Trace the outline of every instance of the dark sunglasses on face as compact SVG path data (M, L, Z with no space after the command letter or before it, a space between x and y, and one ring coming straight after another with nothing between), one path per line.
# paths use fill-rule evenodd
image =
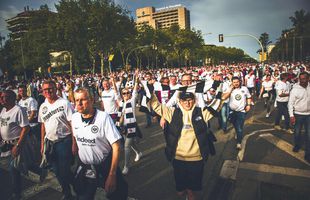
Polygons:
M126 95L132 94L129 92L124 92L121 94Z

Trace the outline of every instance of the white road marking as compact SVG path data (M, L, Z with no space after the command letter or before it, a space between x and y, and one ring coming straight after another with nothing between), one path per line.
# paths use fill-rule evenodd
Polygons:
M140 185L135 188L134 187L134 191L137 191L144 187L148 186L151 183L164 176L167 174L171 173L172 169L173 171L172 167L168 167L162 170L158 173L153 176L141 185Z
M220 177L227 179L236 180L236 177L239 164L239 161L235 160L225 160L220 173Z
M163 135L163 130L161 130L159 131L154 132L157 133L152 135L151 134L150 138L156 137L162 135Z
M268 129L258 130L244 136L241 144L242 148L239 152L237 156L237 160L241 161L243 160L245 151L248 138L258 133L270 131L275 130L272 128L270 129Z
M268 133L258 136L264 139L268 142L274 145L278 148L295 158L304 163L310 166L310 164L306 161L304 160L304 156L305 152L302 150L301 150L297 153L296 153L292 151L293 147L293 145L269 133Z
M296 176L306 178L310 178L310 170L301 170L303 169L284 167L271 165L265 164L261 164L244 162L240 162L239 165L239 169L244 169L259 172L269 173L286 175L291 176Z
M164 143L157 145L147 150L143 151L143 156L149 155L150 154L156 151L165 147L167 145Z
M157 145L147 150L141 152L143 153L141 160L142 159L143 161L143 157L147 156L152 153L161 149L165 147L167 145L164 143ZM141 162L139 161L140 162L135 162L130 166L135 166L139 164Z
M23 199L29 199L42 191L50 187L50 183L48 182L47 182L43 184L36 184L28 188L22 192Z

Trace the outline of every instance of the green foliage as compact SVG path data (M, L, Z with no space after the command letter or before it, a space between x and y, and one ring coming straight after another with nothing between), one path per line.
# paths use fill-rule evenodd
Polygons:
M281 35L275 44L275 46L271 52L269 57L271 61L279 61L277 60L286 61L305 61L308 56L308 60L310 56L310 15L309 11L306 11L302 9L302 10L295 11L294 16L289 17L292 23L293 28L289 29L283 30Z
M5 63L8 70L12 65L16 73L22 73L25 69L30 70L35 70L40 66L45 72L50 65L49 52L61 51L68 52L72 55L73 67L76 73L87 70L91 67L92 71L96 72L100 71L99 66L106 66L107 62L104 58L108 57L111 54L115 54L115 58L113 62L114 66L124 66L129 53L134 49L129 60L132 65L139 66L144 65L156 67L179 66L202 65L206 57L211 58L214 63L222 61L229 62L233 62L243 61L246 57L242 50L233 48L215 47L205 47L201 32L194 29L180 29L176 24L166 29L155 30L151 27L147 26L143 26L136 29L134 21L130 16L127 10L115 4L113 0L61 0L55 5L57 12L55 13L49 12L47 5L42 5L29 22L29 31L19 40L13 41L9 41L0 55L0 64ZM147 45L151 48L136 48Z
M212 65L213 64L218 64L223 62L225 63L229 63L248 62L256 62L254 59L245 54L243 50L235 48L228 48L221 46L205 46L204 48L208 59L210 57Z
M267 52L267 46L273 42L271 40L270 42L269 35L269 34L265 32L266 33L262 33L259 39L260 43L261 42L264 49L264 52ZM257 53L261 52L261 49L259 49L258 48Z

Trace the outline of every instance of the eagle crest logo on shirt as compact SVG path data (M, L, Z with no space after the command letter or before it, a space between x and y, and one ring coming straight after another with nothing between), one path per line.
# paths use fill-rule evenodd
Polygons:
M45 114L47 113L48 109L46 106L42 108L42 113Z
M92 125L91 132L94 133L98 133L99 129L99 127L95 125L93 127Z
M237 94L235 97L235 99L238 101L242 99L240 98L242 98L240 94Z

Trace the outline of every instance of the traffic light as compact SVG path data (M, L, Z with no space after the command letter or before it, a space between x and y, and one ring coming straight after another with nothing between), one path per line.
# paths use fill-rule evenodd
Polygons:
M223 34L219 34L219 42L223 42L224 38Z

